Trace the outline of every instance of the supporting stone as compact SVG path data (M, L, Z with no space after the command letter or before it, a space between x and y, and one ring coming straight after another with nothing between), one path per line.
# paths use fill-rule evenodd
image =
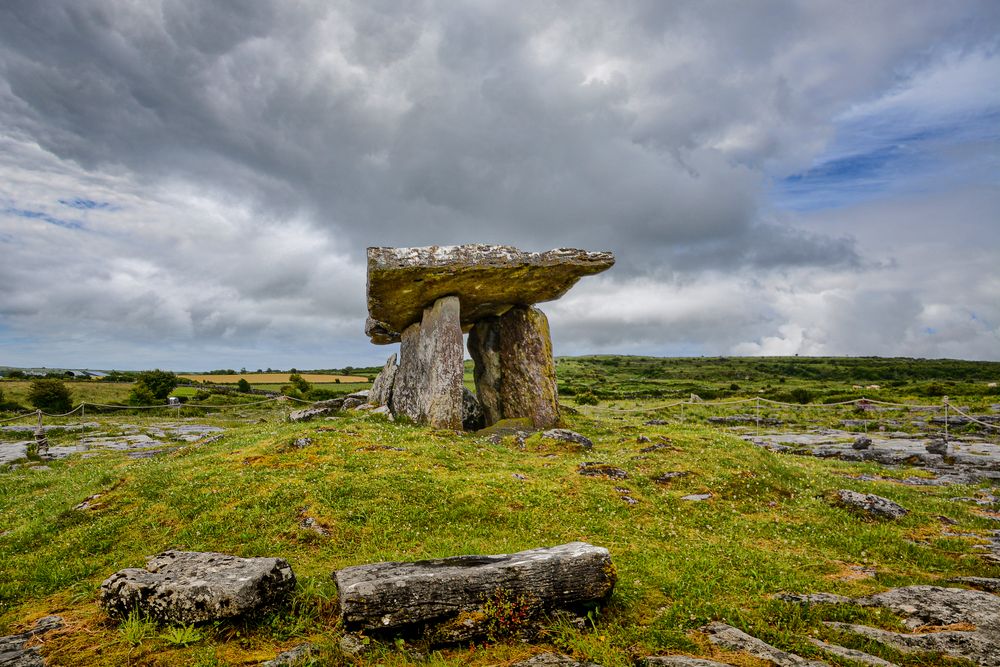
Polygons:
M403 332L400 353L400 366L397 372L390 401L393 414L406 416L415 422L429 425L435 428L460 430L462 426L462 397L464 366L463 337L460 322L459 301L457 297L449 296L436 300L432 306L424 309L421 323L409 326Z
M387 360L382 370L375 379L369 394L368 402L377 408L389 404L395 379L398 369L396 361L398 357L394 352Z
M500 400L500 325L498 317L487 317L477 322L469 332L468 341L468 348L474 364L474 378L476 389L476 394L483 412L485 426L491 426L503 418Z
M534 307L514 307L499 318L500 382L499 395L503 418L529 417L538 429L551 428L559 423L558 401L555 368L547 318L543 312Z

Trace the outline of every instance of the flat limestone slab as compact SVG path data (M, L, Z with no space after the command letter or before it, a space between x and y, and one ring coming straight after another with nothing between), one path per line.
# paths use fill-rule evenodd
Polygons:
M443 296L454 295L460 298L462 327L466 329L483 317L502 314L514 305L526 306L560 298L582 277L599 273L614 265L613 253L562 248L539 253L525 252L509 246L472 244L457 246L433 246L413 248L368 247L368 280L367 295L369 315L365 333L377 344L398 343L402 330L420 320L424 308Z

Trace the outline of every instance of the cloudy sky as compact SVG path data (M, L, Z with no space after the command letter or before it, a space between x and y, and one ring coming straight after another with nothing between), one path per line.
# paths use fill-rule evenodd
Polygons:
M7 0L0 4L0 365L112 368L335 367L380 363L392 349L372 346L365 336L365 247L488 242L536 250L569 246L616 252L618 263L609 273L582 281L563 300L547 305L557 354L610 352L665 355L893 355L1000 360L1000 2L967 0L545 2L201 0Z

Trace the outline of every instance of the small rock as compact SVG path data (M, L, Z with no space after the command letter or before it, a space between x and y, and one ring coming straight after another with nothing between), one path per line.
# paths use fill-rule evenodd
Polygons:
M112 617L125 617L134 609L156 620L166 623L185 624L226 619L274 608L283 604L295 586L295 576L289 564L281 558L243 558L214 552L187 552L170 550L148 559L146 569L127 568L112 575L101 584L100 604Z
M74 507L73 509L82 511L96 508L100 506L100 504L95 502L102 497L102 494L98 493L87 498L83 501Z
M300 422L309 421L317 418L332 415L340 408L326 407L312 407L291 412L288 417L289 422Z
M934 454L942 456L947 456L949 453L949 444L944 438L933 438L928 441L925 448L928 453Z
M308 530L310 530L322 536L326 536L329 535L329 531L324 527L313 517L306 516L299 522L299 527Z
M571 430L558 428L543 431L540 435L541 438L569 444L580 450L589 450L593 449L593 442L584 436Z
M524 481L528 478L524 475L519 473L513 473L512 476L515 479L520 481Z
M260 667L292 667L303 663L313 655L315 648L311 643L303 643L281 653L271 660L261 663Z
M851 446L853 450L865 450L869 449L872 445L872 441L869 437L865 436L860 436L854 440Z
M602 462L585 462L578 465L578 473L585 476L591 476L596 477L600 476L612 479L627 479L628 475L626 471Z
M959 577L948 580L949 582L956 583L962 583L978 589L995 593L1000 593L1000 578L993 578L969 576L970 577Z
M659 419L652 419L645 422L644 424L648 426L666 425L669 423L667 420Z
M341 408L344 410L351 410L356 409L363 405L366 405L367 400L366 398L354 397L349 396L345 398Z
M908 510L888 499L872 494L864 494L849 490L842 489L837 491L838 500L841 505L858 510L874 518L895 520L908 514Z
M363 655L371 650L371 640L363 636L351 633L346 633L339 642L340 651L346 656L355 657Z
M690 475L690 472L686 471L668 471L650 479L656 483L661 484L669 484L672 480Z
M651 441L651 440L648 436L642 435L641 435L636 438L636 442L640 444L644 444L652 442Z
M294 440L293 445L295 448L302 449L307 447L314 442L312 438L308 437L301 437Z
M713 497L711 493L704 493L700 494L692 494L686 495L680 498L681 500L697 502L701 502L709 500Z
M776 599L792 603L808 605L821 604L828 604L832 605L849 604L853 602L852 598L839 595L821 592L821 593L804 594L788 593L779 593L772 596Z
M369 414L381 416L389 421L396 421L390 409L387 405L384 405L370 410Z

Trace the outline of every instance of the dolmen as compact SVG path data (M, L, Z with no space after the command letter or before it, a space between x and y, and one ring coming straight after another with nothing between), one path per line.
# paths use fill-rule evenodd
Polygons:
M536 429L551 428L559 423L557 387L548 320L535 304L561 298L581 277L601 273L615 264L613 253L561 248L541 253L525 252L509 246L473 245L406 248L372 247L367 250L367 334L374 344L400 343L398 366L392 354L374 383L367 401L374 407L388 406L393 415L441 429L468 430L491 426L502 419L529 419ZM463 335L468 332L468 349L474 363L475 396L463 388Z

